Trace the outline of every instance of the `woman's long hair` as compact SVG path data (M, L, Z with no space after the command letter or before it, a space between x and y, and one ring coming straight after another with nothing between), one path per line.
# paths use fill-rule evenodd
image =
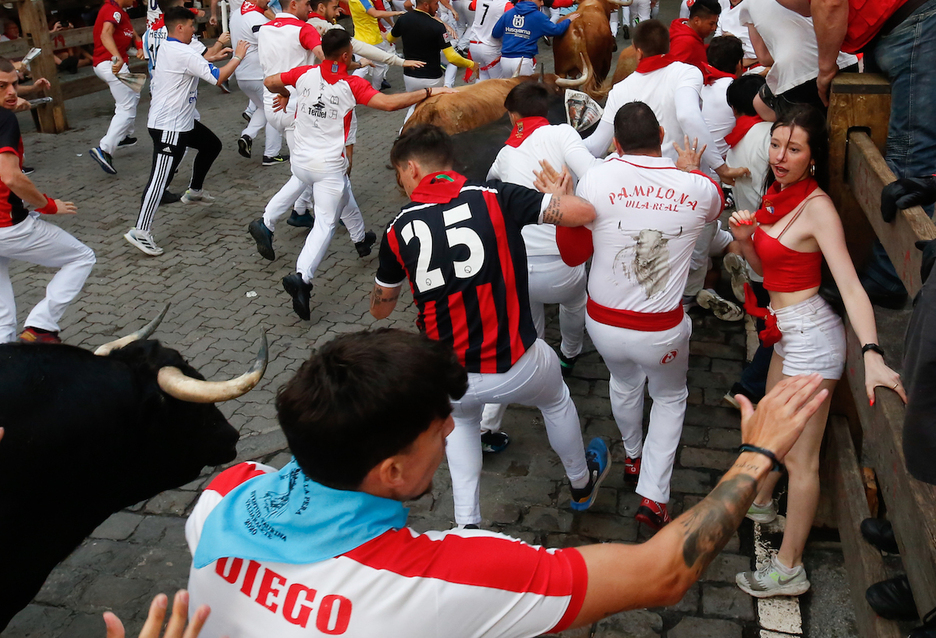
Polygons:
M771 128L771 136L778 127L798 127L804 130L808 137L808 141L811 157L815 165L815 172L813 176L823 190L827 190L828 180L829 134L824 114L815 107L805 104L799 104L786 109L778 117ZM772 169L768 169L764 184L765 192L774 183L776 178Z

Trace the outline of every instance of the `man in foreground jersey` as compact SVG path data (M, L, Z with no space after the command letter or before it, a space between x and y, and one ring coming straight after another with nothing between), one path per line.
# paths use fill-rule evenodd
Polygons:
M611 543L563 549L538 548L494 532L461 529L420 534L406 527L407 510L402 503L428 493L453 428L450 399L462 398L468 387L467 374L448 345L411 332L386 329L339 336L317 350L277 395L278 417L295 458L281 470L247 462L226 470L209 484L186 524L186 537L194 558L189 580L190 609L207 603L213 610L201 634L207 638L229 635L249 638L307 636L310 630L349 637L398 636L533 636L591 624L618 611L676 604L735 532L755 495L758 484L785 455L826 395L817 376L784 380L754 409L742 397L742 453L710 495L645 543L636 546Z

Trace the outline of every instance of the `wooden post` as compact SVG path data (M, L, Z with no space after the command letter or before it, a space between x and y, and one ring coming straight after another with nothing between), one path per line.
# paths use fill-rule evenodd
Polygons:
M19 5L19 16L24 36L29 38L33 47L41 48L42 52L30 64L33 78L44 77L50 82L49 96L54 100L50 103L37 108L40 131L44 133L60 133L68 128L63 98L53 55L53 45L46 18L43 0L23 0Z

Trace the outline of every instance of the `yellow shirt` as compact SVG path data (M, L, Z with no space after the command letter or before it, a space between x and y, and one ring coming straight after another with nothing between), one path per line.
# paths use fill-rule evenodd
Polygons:
M371 45L377 45L383 41L377 19L367 14L367 10L374 7L369 0L349 0L349 4L355 32L354 37L359 40Z

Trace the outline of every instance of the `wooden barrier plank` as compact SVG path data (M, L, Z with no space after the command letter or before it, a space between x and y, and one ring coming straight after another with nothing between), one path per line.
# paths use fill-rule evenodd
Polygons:
M847 422L842 416L832 416L829 421L830 439L829 460L832 466L833 481L831 489L839 532L845 556L850 594L861 638L899 638L901 633L897 624L878 617L865 600L865 592L868 586L887 578L881 554L861 537L859 525L863 519L870 517L861 472Z
M107 84L95 75L89 76L66 81L61 83L61 90L64 101L90 94L99 91L107 89ZM138 73L147 73L147 66L145 61L140 61L135 59L131 59L129 67L131 72Z
M51 86L46 93L53 99L52 103L39 106L36 110L40 131L46 133L57 133L66 130L68 126L58 75L52 52L52 46L43 0L24 0L19 6L19 17L24 35L28 37L33 46L43 50L31 63L32 76L48 78Z
M888 509L888 518L892 523L905 568L921 617L936 606L936 487L913 479L906 470L902 436L904 406L898 396L889 390L879 389L876 393L876 403L874 407L869 406L864 389L864 376L860 343L849 322L846 322L847 350L846 378L855 400L864 435L862 454L876 470L881 495ZM885 350L898 356L902 351L903 331L898 327L905 324L906 313L878 311L879 342Z
M70 47L92 45L94 44L93 36L94 26L86 27L65 29L54 34L53 39L53 45L58 49ZM146 27L146 18L142 17L131 20L131 23L138 36L142 37Z
M25 56L31 48L31 47L27 40L21 37L15 40L0 42L0 56L10 59L15 58L21 58Z
M848 138L848 152L847 156L848 182L856 200L865 214L877 236L881 241L910 295L914 296L921 286L920 271L922 253L913 245L916 240L927 240L936 238L936 227L919 206L899 212L893 224L884 222L880 214L880 198L883 187L896 179L870 137L865 132L852 132Z

